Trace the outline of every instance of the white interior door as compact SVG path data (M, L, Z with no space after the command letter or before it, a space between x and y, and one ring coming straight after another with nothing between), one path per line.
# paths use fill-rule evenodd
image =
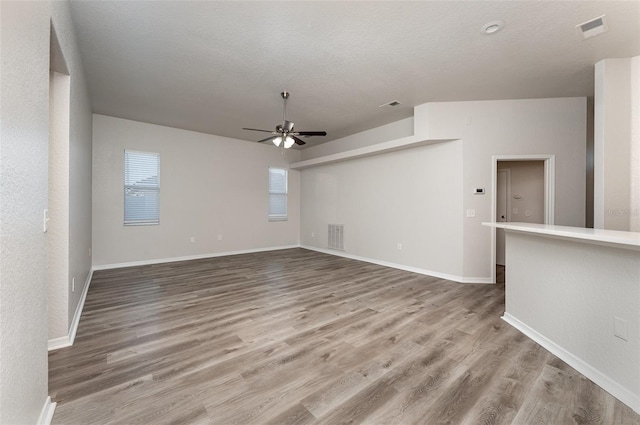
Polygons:
M508 199L510 172L506 170L498 170L497 175L496 207L496 213L495 222L504 222L508 221ZM496 264L504 266L505 264L505 240L504 229L496 229Z

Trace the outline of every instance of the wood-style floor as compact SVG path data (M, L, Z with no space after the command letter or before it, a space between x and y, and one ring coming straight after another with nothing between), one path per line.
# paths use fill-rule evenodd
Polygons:
M639 417L620 402L500 319L504 309L504 285L480 285L462 284L301 249L279 251L95 272L91 283L74 346L49 353L49 391L58 404L52 424L376 424L640 424Z

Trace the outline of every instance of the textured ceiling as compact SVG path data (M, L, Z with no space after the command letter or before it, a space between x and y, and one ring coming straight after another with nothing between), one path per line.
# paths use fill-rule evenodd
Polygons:
M326 130L329 136L309 138L307 146L330 140L411 116L415 105L434 101L593 96L593 64L604 58L639 56L640 52L640 0L626 1L525 1L323 2L291 1L280 2L150 1L71 1L71 7L89 87L93 110L97 113L247 140L263 139L264 134L242 131L242 127L273 129L282 119L281 90L291 91L287 118L296 123L296 130ZM610 31L585 41L574 26L601 15L606 15ZM481 34L481 26L494 19L506 22L503 30L491 36ZM394 99L402 103L399 107L377 107Z

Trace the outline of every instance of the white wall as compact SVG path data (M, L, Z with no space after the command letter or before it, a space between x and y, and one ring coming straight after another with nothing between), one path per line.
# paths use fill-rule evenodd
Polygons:
M413 135L414 123L413 116L405 119L390 123L382 126L328 142L315 146L307 148L301 151L301 160L307 160L312 159L336 153L372 145Z
M594 221L594 227L615 230L631 230L631 224L638 231L640 220L640 149L640 110L638 97L640 97L640 57L633 58L609 59L598 62L595 67L595 118Z
M630 230L640 232L640 55L631 59L631 152L630 156L631 162L630 173L631 171L631 183L630 187L631 193L630 199L631 203L630 210L631 210L630 219Z
M65 1L52 1L52 20L69 71L71 88L70 89L69 155L68 162L69 184L68 217L69 223L68 246L68 271L67 286L68 296L67 319L70 325L77 311L81 296L87 284L91 266L90 249L92 244L91 235L92 203L92 115L91 104L78 44L72 22L69 3ZM75 277L75 292L71 287L71 280Z
M640 412L640 315L640 252L632 247L605 246L580 240L542 236L536 234L507 231L507 262L508 284L506 288L506 317L509 322L635 410ZM615 317L627 321L628 333L626 341L614 336Z
M4 2L0 3L0 58L2 79L0 89L0 180L0 324L0 424L32 424L37 422L41 410L47 398L47 240L42 228L43 210L47 208L49 52L50 4L46 2Z
M68 309L69 305L69 204L69 124L70 102L70 76L56 72L50 72L49 99L49 137L48 214L49 218L47 235L48 245L48 334L50 340L68 335L69 327Z
M461 139L455 141L302 170L302 244L312 247L326 248L327 223L345 224L345 254L420 270L460 281L489 282L492 276L491 229L481 226L482 221L491 221L491 187L494 155L556 155L555 220L558 224L583 227L585 222L586 98L551 99L433 103L416 106L413 122L415 135L427 139ZM368 140L378 142L383 135L390 136L385 126L381 134L363 133L350 137L361 145ZM334 141L327 144L326 152L333 153L354 148L347 143ZM474 188L485 188L486 195L473 195ZM466 217L467 210L475 210L475 217ZM397 250L397 243L402 243L402 250Z
M93 142L93 264L99 266L177 258L285 246L298 245L300 224L299 200L300 188L298 171L289 170L288 222L268 222L268 166L288 168L289 163L299 159L300 152L292 150L283 151L267 144L260 144L94 114ZM125 149L160 153L160 224L156 226L123 226L123 161ZM195 242L189 241L193 235Z
M464 218L463 243L463 275L468 278L485 278L491 275L491 229L481 226L482 221L492 221L491 206L492 155L555 155L555 224L583 227L585 222L586 119L586 98L558 98L548 99L432 103L416 107L414 118L417 133L433 139L448 138L463 138L463 186L461 194L463 201L462 210L475 209L475 218ZM473 188L486 188L486 195L473 195Z
M511 209L510 214L510 221L517 222L544 223L544 161L498 161L498 170L506 169L510 169L510 180L511 194L510 205Z
M462 142L456 141L432 145L302 170L302 214L301 239L304 246L327 249L328 224L344 224L345 252L350 255L410 267L453 278L462 276L462 217L458 212L462 210ZM402 249L398 251L398 243L402 244Z
M52 67L68 75L55 74L56 87L50 98L57 106L52 112L52 135L57 135L50 143L49 204L51 232L48 236L50 252L49 261L49 340L68 337L81 295L86 285L91 266L89 251L91 244L91 177L92 119L91 107L82 64L72 23L68 2L53 2L51 13L52 23L58 43L51 46ZM70 283L75 277L75 289Z
M0 88L1 103L0 152L0 270L0 383L0 423L17 424L36 423L43 408L47 406L47 347L48 333L47 298L48 234L43 233L43 211L48 208L49 58L51 23L55 27L71 76L68 173L71 179L69 193L69 267L86 276L90 268L89 259L77 257L77 250L87 251L90 244L91 117L88 98L67 2L4 2L0 3L2 80ZM59 314L62 321L75 310L78 300L71 297Z

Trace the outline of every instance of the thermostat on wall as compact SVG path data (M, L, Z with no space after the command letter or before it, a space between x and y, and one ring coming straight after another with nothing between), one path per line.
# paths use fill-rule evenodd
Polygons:
M473 193L476 194L480 195L481 193L481 195L485 194L485 189L483 188L475 188Z

